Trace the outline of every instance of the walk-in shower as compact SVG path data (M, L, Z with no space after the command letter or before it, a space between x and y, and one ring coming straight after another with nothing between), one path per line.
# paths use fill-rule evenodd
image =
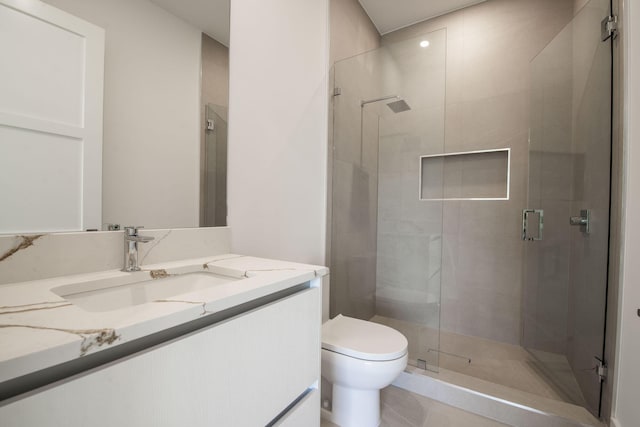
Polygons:
M584 5L570 0L551 2L492 0L381 36L381 47L335 63L334 72L330 265L332 271L330 312L387 324L403 332L409 341L409 359L413 369L441 376L519 399L547 399L585 407L597 415L600 411L601 368L607 279L611 84L611 46L600 38L600 20L609 14L609 0L592 0ZM591 218L589 234L569 221L588 209ZM523 211L532 211L525 222L528 227L523 239ZM543 238L536 234L544 222Z

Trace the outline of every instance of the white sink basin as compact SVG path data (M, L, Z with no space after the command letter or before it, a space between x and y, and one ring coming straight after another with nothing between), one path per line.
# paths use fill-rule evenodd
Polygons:
M177 295L213 287L242 279L233 277L201 271L156 278L152 278L148 272L142 272L119 277L97 280L62 286L52 289L54 293L86 311L99 312L128 307L156 301L170 300Z

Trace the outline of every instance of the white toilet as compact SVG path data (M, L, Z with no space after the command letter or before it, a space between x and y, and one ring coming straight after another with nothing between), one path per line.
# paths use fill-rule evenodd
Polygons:
M322 325L322 377L332 383L332 412L322 410L323 417L342 427L377 427L380 422L380 390L388 385L403 371L407 364L407 339L399 332L389 327L371 322L339 315Z

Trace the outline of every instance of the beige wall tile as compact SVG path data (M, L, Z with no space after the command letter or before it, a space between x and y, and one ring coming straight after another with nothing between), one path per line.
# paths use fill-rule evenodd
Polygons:
M549 93L557 98L555 110L531 110L531 97L543 96L531 84L531 61L562 29L572 19L574 0L491 0L486 2L399 30L381 37L381 45L390 48L396 43L442 29L446 39L446 76L437 77L432 67L429 84L444 80L444 117L434 117L435 121L415 120L420 108L391 117L383 115L380 121L380 141L378 211L378 232L391 233L378 240L377 285L387 287L400 277L404 277L412 288L419 289L420 272L403 261L401 248L407 251L428 250L398 237L403 232L444 233L439 247L442 269L436 280L442 291L442 329L520 344L523 244L520 239L521 211L526 205L529 156L529 130L532 118L546 125L533 131L545 132L558 154L546 154L535 164L544 165L533 178L541 182L573 183L577 179L571 167L576 159L564 159L561 148L570 138L571 128L567 126L567 103L573 102L570 91ZM415 203L412 191L417 184L410 159L419 155L501 148L511 147L510 200L502 202L444 202L431 212L438 221L421 221L417 219L428 212ZM350 125L336 131L344 140L359 138L359 107L357 101L366 95L379 96L399 90L410 100L419 88L438 100L437 83L432 90L419 86L425 75L407 72L412 54L408 49L391 58L383 53L363 58L350 74L341 77L347 87L356 87L348 112ZM361 24L351 24L351 35L336 33L335 41L350 38L346 44L361 43L350 52L360 53L365 45L375 48L374 43L367 44L356 34ZM334 0L334 11L346 9L336 21L342 24L361 15L348 10L351 2ZM355 161L360 149L352 146L339 147L346 161ZM536 70L557 76L546 85L569 75L572 69ZM553 197L562 199L573 184L550 186L559 193ZM385 301L386 314L403 309L403 305ZM569 45L560 45L548 54L562 55ZM366 141L373 138L373 129L365 126ZM416 137L397 137L402 133L415 132ZM443 137L432 130L443 129ZM366 163L375 159L372 151ZM414 260L409 252L404 260ZM418 99L412 106L422 106ZM346 97L336 102L346 103Z
M357 0L330 0L330 63L333 64L337 61L357 55L370 50L378 48L380 43L380 37L378 32L373 24L360 5Z
M518 344L520 340L523 244L520 240L521 212L526 205L528 162L528 139L531 115L530 106L531 83L530 61L562 28L572 17L573 1L490 0L486 2L394 32L383 37L383 45L440 28L446 28L447 42L445 153L511 147L511 198L504 202L445 202L443 219L442 292L441 323L443 329ZM551 171L546 171L542 176L550 180ZM562 140L561 128L557 128L558 140ZM571 169L566 171L571 182ZM553 177L560 181L566 177Z

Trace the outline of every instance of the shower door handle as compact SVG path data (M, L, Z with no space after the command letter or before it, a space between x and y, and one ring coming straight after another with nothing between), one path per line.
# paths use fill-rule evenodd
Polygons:
M544 212L542 209L524 209L522 215L522 240L529 241L539 241L543 239L543 228L544 220L543 222ZM530 236L529 231L531 228L529 224L530 220L530 215L537 215L537 236Z

